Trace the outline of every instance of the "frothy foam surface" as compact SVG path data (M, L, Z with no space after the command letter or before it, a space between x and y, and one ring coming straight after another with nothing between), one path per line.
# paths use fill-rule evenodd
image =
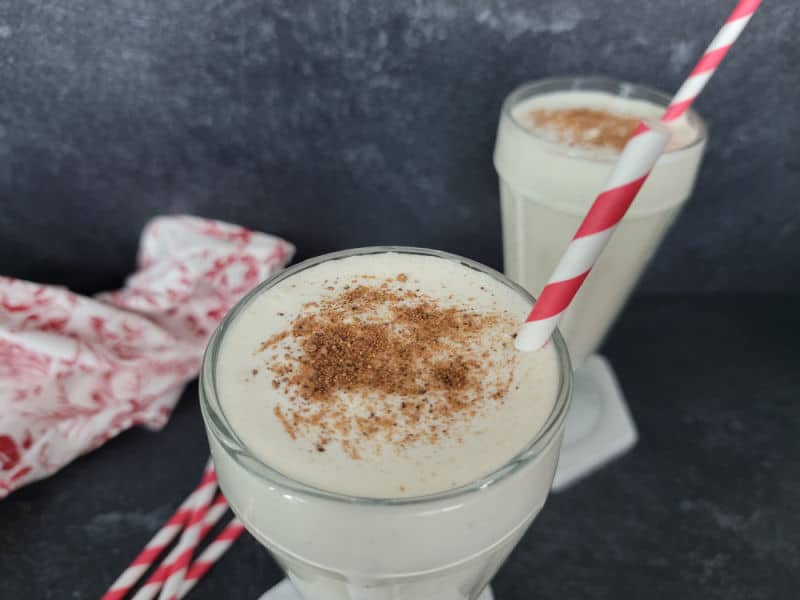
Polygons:
M520 124L544 138L560 144L592 150L597 154L613 156L622 149L641 119L659 120L665 108L646 101L627 98L607 93L590 91L568 91L538 95L516 105L513 110L513 118ZM684 115L668 124L673 134L667 150L685 147L697 139L697 130L690 122L688 116Z
M253 299L233 322L222 340L216 374L218 395L226 418L243 443L260 459L288 477L328 491L365 497L405 497L431 494L469 483L500 467L531 442L553 409L558 387L557 357L551 344L536 353L516 353L512 338L530 306L522 296L489 276L451 260L412 254L384 253L331 260L295 274Z

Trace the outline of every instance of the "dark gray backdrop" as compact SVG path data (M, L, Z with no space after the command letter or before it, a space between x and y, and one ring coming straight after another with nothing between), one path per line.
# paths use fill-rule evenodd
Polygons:
M389 2L294 0L267 2L263 0L0 0L0 273L65 284L86 292L116 286L133 266L137 235L146 219L156 213L188 212L229 220L283 235L297 244L301 257L350 246L391 242L450 249L499 267L501 258L496 183L490 157L502 96L523 80L562 74L608 74L674 91L735 1L723 0L546 0ZM799 143L800 44L796 33L800 6L795 0L768 0L698 105L711 124L711 141L697 192L643 281L646 291L800 291Z

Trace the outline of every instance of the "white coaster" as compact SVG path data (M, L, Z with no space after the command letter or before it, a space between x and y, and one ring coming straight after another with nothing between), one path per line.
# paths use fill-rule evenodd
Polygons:
M607 360L600 355L592 355L586 360L584 365L574 373L573 404L567 417L565 434L553 485L554 491L562 490L630 449L637 441L637 433L626 403L613 372Z
M266 592L259 600L303 600L299 594L288 579L284 579L278 584ZM481 595L478 600L494 600L491 590L487 587Z
M283 579L280 583L275 586L262 595L259 600L302 600L302 598L288 579Z

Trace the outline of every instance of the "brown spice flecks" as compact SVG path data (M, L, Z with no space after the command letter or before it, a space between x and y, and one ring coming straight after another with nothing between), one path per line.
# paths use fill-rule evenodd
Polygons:
M261 344L261 345L257 352L261 352L265 350L270 347L274 346L281 341L290 335L290 331L284 331L276 334L272 336Z
M408 278L408 277L405 273L401 273L397 275L396 279L399 281L404 283L407 282Z
M433 372L434 378L443 384L447 389L456 390L464 389L468 383L468 379L470 368L479 366L474 361L468 362L460 358L455 360L441 361L433 366Z
M442 306L420 292L398 288L388 280L367 284L358 284L305 306L305 311L291 322L290 329L271 337L260 349L272 348L282 357L267 364L275 377L271 385L282 389L291 402L283 410L276 406L273 412L292 439L309 438L320 453L335 439L345 454L356 461L368 446L380 453L381 446L390 445L399 451L419 441L434 443L460 423L466 423L487 408L487 403L501 400L507 392L513 370L514 352L505 350L496 365L486 360L486 342L498 349L517 324L510 316L490 312L478 313L466 307Z
M282 424L285 429L292 439L296 439L296 433L290 423L281 410L278 406L274 406L273 412L278 419Z
M571 145L604 148L620 151L628 140L639 123L639 119L623 116L605 111L586 108L571 108L573 109L535 110L530 112L530 117L534 125L553 133L559 142Z
M361 456L358 450L350 440L344 439L341 443L343 449L346 454L351 458L355 460L360 460Z

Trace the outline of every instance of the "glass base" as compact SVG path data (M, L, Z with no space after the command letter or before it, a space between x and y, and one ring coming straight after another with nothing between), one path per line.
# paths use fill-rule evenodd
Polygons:
M303 600L292 584L288 579L285 579L261 596L259 600ZM493 593L488 586L477 600L494 600Z
M629 450L637 441L637 433L625 400L610 365L606 359L598 355L591 355L574 374L573 402L566 420L566 426L558 464L553 485L553 491L562 490Z

